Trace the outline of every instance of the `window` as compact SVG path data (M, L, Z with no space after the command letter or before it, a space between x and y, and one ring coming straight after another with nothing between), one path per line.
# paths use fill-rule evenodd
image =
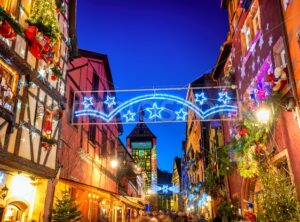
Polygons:
M275 67L283 67L283 68L287 66L287 60L286 53L284 47L283 39L281 36L278 41L274 44L273 51L274 52L273 55L274 55Z
M75 123L75 125L73 126L77 127L76 123L78 123L78 119L74 114L73 116L73 112L76 108L79 103L78 104L79 99L78 95L75 96L74 90L70 89L69 96L68 106L69 110L68 115L69 113L68 118L69 123ZM75 101L75 105L74 107L74 103Z
M90 118L90 122L88 134L89 140L94 143L96 142L96 131L97 127L95 118Z
M115 155L115 142L112 140L110 140L110 149L111 155Z
M106 155L107 153L107 141L108 143L107 138L107 134L104 132L102 132L101 148L101 153L102 155Z
M260 12L258 2L258 0L256 0L253 4L249 13L249 14L244 23L244 25L241 30L241 38L242 52L244 56L246 55L252 44L254 44L254 40L258 41L258 38L256 38L261 29L261 25Z
M16 72L12 70L9 66L0 60L0 106L2 106L6 109L10 111L13 111L14 97L17 87L18 81L18 76Z

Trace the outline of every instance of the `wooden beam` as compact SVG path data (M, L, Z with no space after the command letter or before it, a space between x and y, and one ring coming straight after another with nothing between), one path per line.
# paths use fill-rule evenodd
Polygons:
M29 173L31 173L41 177L51 179L51 178L55 178L57 173L58 169L52 169L38 164L32 161L15 155L11 153L7 152L0 151L0 164L6 165L10 167L17 169L15 170L25 171Z

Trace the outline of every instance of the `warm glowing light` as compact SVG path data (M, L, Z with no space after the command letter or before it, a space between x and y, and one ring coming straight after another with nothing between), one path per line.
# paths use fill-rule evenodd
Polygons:
M10 194L17 197L22 198L26 200L30 203L34 203L36 188L32 185L32 181L31 179L20 174L19 174L15 176L14 176L11 183L10 188Z
M263 123L267 123L269 121L270 117L270 111L267 107L263 106L258 109L256 115L257 113L257 118L259 122Z
M207 198L206 198L208 202L211 202L212 199L211 196L208 195Z
M115 159L111 161L111 166L112 168L116 168L118 165L118 161Z

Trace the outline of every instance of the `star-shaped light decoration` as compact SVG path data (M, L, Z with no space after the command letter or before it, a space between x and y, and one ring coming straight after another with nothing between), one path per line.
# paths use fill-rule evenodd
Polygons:
M255 62L253 60L252 64L251 69L252 67L252 72L256 71L255 70Z
M227 104L228 101L232 99L228 96L227 92L220 92L218 93L219 95L218 101L224 103L222 104Z
M148 111L150 115L149 118L150 119L152 119L156 117L160 119L162 118L161 116L161 112L166 108L162 107L158 107L156 103L154 103L152 107L153 108L146 108L146 111Z
M162 192L166 194L167 193L169 192L169 188L168 185L163 185L162 188Z
M241 77L243 80L246 75L246 71L245 73L246 69L245 71L245 65L243 64L241 68Z
M40 80L45 81L46 75L46 71L44 69L40 69L38 72L38 76L37 76Z
M207 98L204 94L204 92L203 92L199 94L195 94L195 98L196 96L195 101L197 102L201 105L203 105L204 101L208 100L207 99Z
M116 105L115 98L116 97L112 97L108 96L107 95L106 100L104 103L105 104L109 107L107 108L113 107L111 106Z
M93 97L84 97L84 101L81 103L84 107L84 109L88 109L89 107L94 105L93 102Z
M134 121L135 119L135 117L136 113L132 113L129 109L128 112L122 116L126 118L126 122Z
M176 119L177 120L186 120L187 112L184 111L182 107L179 111L175 112L177 116Z
M273 38L272 34L269 38L268 44L270 45L268 46L272 46L273 42Z
M259 46L261 50L264 43L263 36L262 34L259 40Z
M257 63L259 66L260 62L260 56L257 56Z

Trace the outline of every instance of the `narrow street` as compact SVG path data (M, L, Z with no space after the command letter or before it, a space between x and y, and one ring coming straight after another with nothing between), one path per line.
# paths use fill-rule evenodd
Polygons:
M0 222L209 222L300 222L300 118L299 114L300 78L300 0L141 0L0 0Z

